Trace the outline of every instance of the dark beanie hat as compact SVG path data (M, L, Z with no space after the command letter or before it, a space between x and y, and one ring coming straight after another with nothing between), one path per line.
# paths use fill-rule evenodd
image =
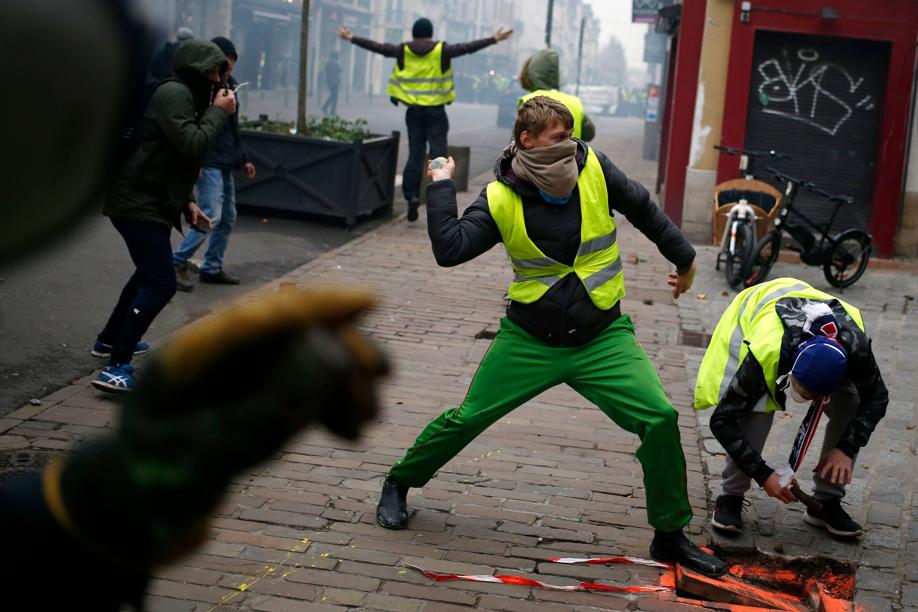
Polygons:
M238 60L238 54L234 45L228 38L219 36L212 39L212 42L216 44L223 52L226 57Z
M433 24L428 18L419 18L414 24L412 30L412 36L415 38L432 38L433 34Z
M809 392L821 397L827 396L834 390L845 373L847 362L847 351L836 341L821 335L817 336L799 345L791 370L792 377Z

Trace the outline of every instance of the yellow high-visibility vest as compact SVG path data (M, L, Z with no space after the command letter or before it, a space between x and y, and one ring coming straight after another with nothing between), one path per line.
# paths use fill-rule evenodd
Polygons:
M701 363L696 381L694 403L695 409L702 409L717 405L726 392L742 361L751 352L762 367L768 391L768 397L765 408L767 412L782 411L784 407L776 398L776 385L782 344L785 328L775 308L778 300L787 297L796 297L822 301L837 300L854 323L863 331L865 327L859 310L849 304L794 278L779 278L747 289L738 294L719 320Z
M498 227L515 276L508 290L509 299L526 304L536 302L556 283L571 272L576 274L586 289L593 303L602 310L611 309L625 294L624 277L616 239L616 225L609 211L609 203L605 177L595 153L588 149L585 165L577 181L582 219L581 226L581 243L572 266L557 261L545 255L528 236L525 225L522 198L508 186L498 181L491 182L486 189L489 210Z
M445 73L441 69L443 42L438 42L432 51L424 55L416 55L406 43L404 47L404 68L399 68L398 62L394 67L388 83L387 94L409 105L418 106L438 106L451 103L455 98L452 66Z

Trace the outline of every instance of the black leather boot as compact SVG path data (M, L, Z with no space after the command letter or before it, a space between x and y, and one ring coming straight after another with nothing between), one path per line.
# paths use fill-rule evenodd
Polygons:
M384 482L376 514L377 523L384 528L394 530L400 530L406 528L408 521L408 514L406 498L409 487L400 484L392 478L387 476Z
M653 559L661 562L673 564L677 563L688 569L695 571L710 577L717 577L724 574L727 569L726 563L714 555L703 552L685 537L681 530L673 532L665 532L657 530L650 547L650 554Z

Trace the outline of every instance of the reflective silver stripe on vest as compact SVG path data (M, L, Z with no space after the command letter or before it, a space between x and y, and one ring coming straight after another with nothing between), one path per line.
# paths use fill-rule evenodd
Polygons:
M578 250L577 257L594 253L610 247L614 245L616 241L616 230L614 227L611 232L607 234L587 241L582 243L581 244Z
M453 92L453 88L442 90L411 90L400 87L403 92L410 95L414 95L418 96L429 95L431 96L436 95L447 95Z
M511 257L511 263L515 268L536 269L540 269L556 265L564 265L549 257L526 259L518 259Z
M516 274L514 278L514 282L522 282L535 281L546 285L549 287L551 287L560 280L561 280L561 276L535 277L529 277Z
M607 266L584 279L583 282L588 291L591 292L609 281L622 272L621 258L617 258Z
M405 89L398 81L389 81L390 84L397 87L407 94L411 94L413 96L444 96L452 92L454 88L444 89Z
M747 304L753 293L749 293L744 300L738 312L736 325L731 335L729 347L729 354L724 376L721 382L718 397L722 399L739 366L739 357L744 335L740 322ZM777 299L790 292L804 289L808 286L801 284L796 284L776 290L766 295L759 303L753 313L753 319L765 304L773 299Z
M451 76L446 76L442 77L411 77L413 78L400 77L392 78L389 82L394 84L405 83L445 83L449 82L454 78Z

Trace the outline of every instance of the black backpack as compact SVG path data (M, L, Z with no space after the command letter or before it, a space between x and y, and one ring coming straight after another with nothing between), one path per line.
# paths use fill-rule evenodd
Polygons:
M119 158L124 163L142 143L142 122L148 106L155 92L160 86L169 82L176 82L184 84L177 76L171 76L160 80L151 79L144 83L141 98L141 103L136 106L135 112L132 116L128 116L118 133L119 137L117 147Z

